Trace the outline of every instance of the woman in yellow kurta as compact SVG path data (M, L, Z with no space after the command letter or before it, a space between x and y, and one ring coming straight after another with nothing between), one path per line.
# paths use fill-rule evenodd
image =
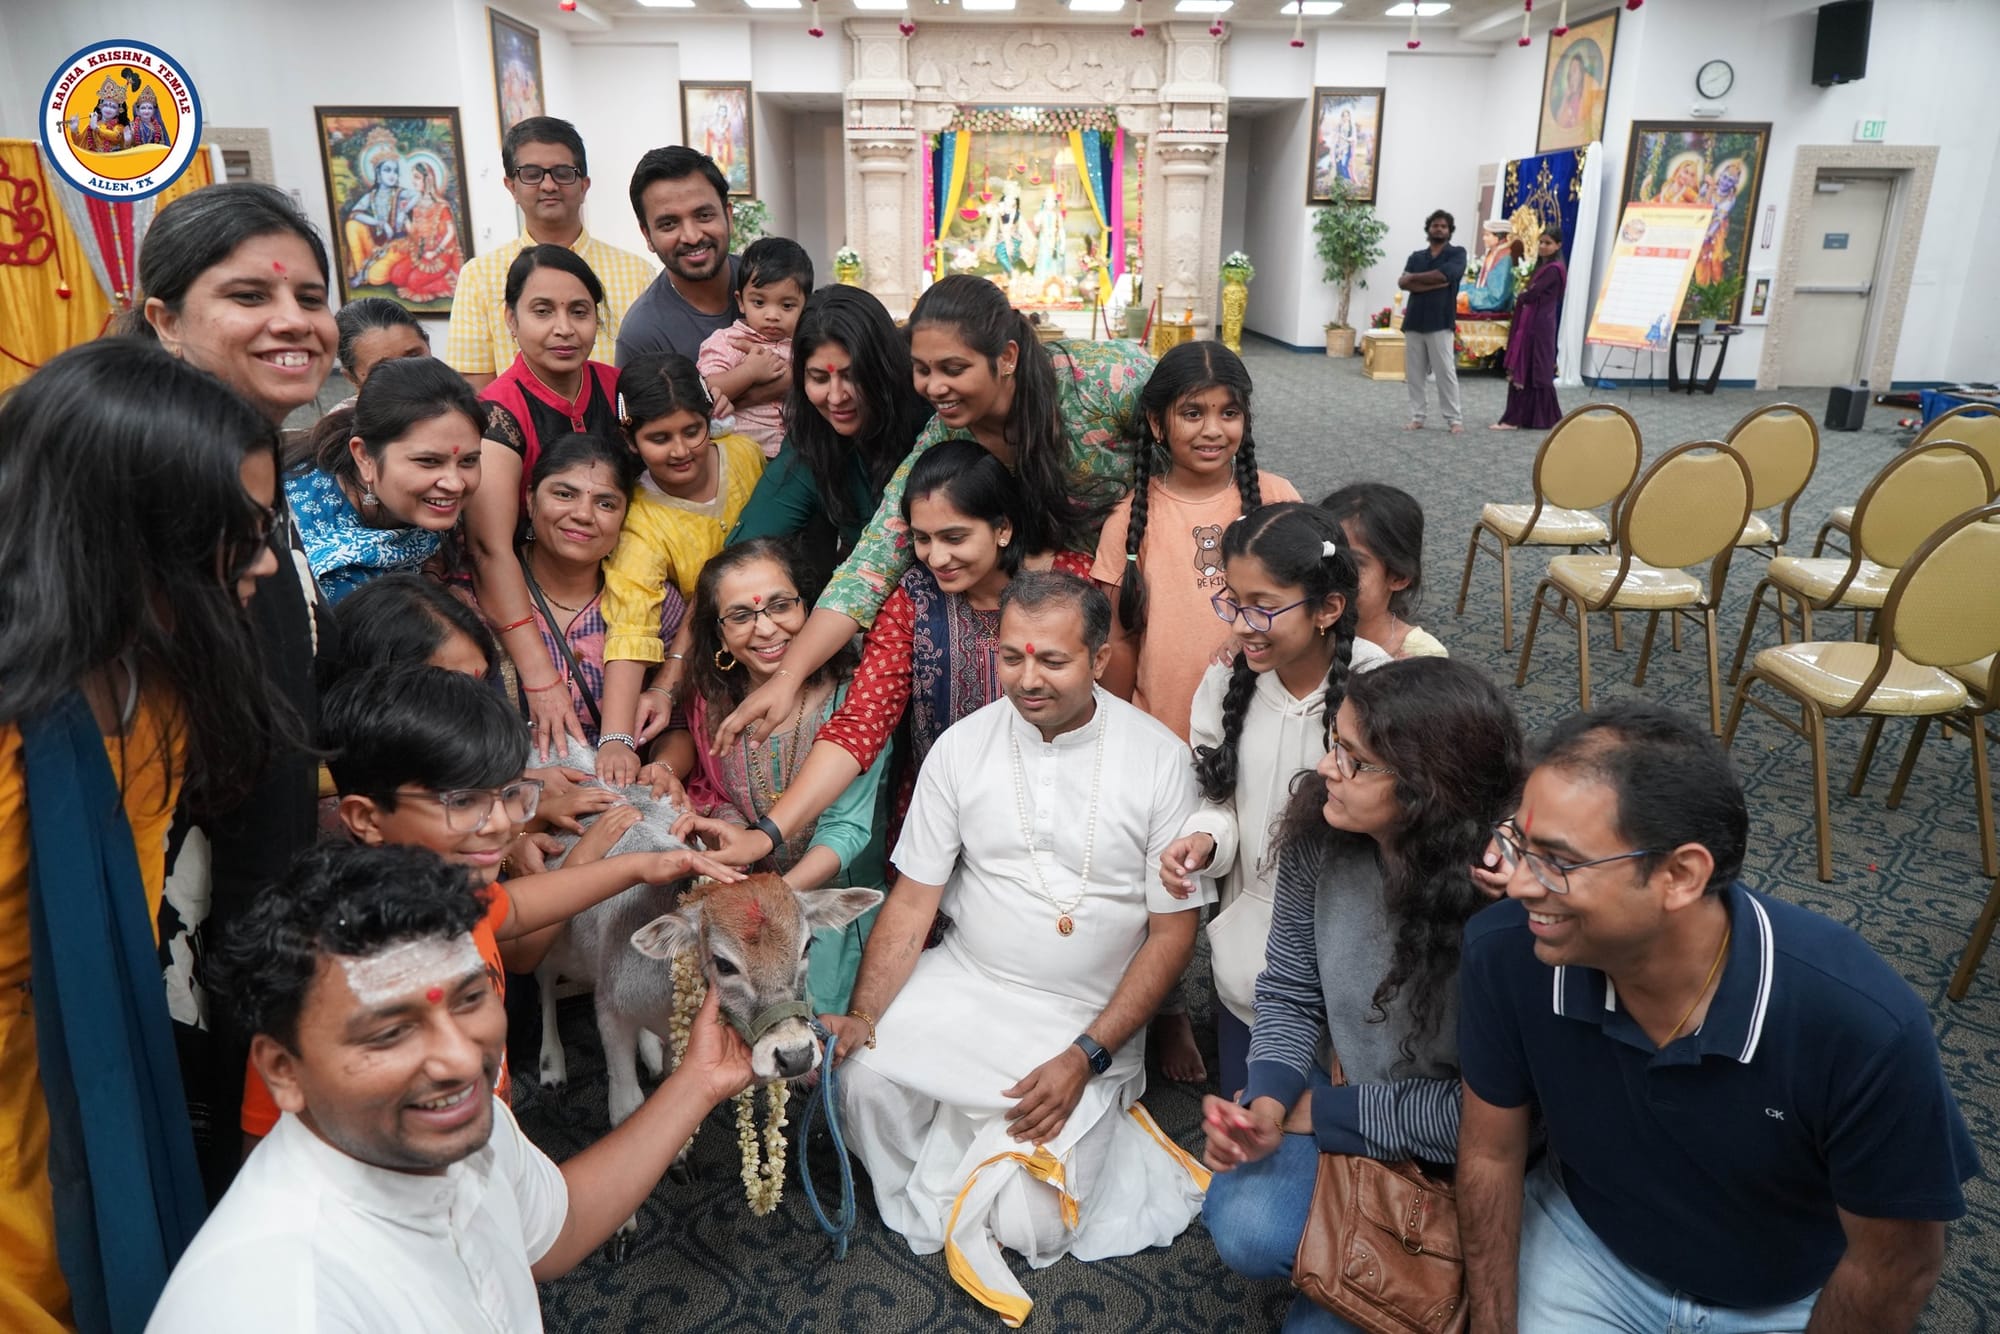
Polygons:
M276 428L212 377L140 342L101 339L58 355L0 405L0 614L0 1329L25 1334L84 1327L138 1329L205 1209L151 927L162 893L168 827L183 789L198 808L231 800L260 768L273 720L242 605L277 564L266 539L277 494Z
M725 545L725 538L751 496L766 463L760 447L745 435L710 433L711 401L694 363L676 354L653 354L636 359L619 371L618 398L621 423L646 468L626 514L617 546L606 562L602 606L606 624L604 689L597 766L599 777L615 785L634 782L641 762L637 750L668 723L673 695L667 684L645 685L648 667L682 656L690 629L684 624L671 649L658 637L665 584L671 580L691 604L700 570Z

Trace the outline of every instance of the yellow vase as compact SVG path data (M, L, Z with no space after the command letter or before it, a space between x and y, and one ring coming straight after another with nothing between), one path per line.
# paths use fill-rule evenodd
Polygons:
M1239 279L1225 276L1222 291L1222 341L1228 349L1240 355L1242 333L1248 298L1247 283Z

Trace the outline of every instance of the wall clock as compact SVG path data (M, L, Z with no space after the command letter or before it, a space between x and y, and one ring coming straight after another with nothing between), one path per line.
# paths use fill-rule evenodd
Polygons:
M1720 59L1707 61L1700 67L1696 80L1697 91L1705 98L1718 99L1727 94L1733 85L1734 73L1730 63Z

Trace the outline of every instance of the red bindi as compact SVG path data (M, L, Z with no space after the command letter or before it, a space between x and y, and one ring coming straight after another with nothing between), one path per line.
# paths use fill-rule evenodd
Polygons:
M1025 650L1027 654L1032 655L1035 653L1035 646L1030 642L1025 644Z
M823 368L826 374L830 376L837 373L838 368L834 365L828 362Z
M441 1003L444 998L444 991L441 987L433 986L426 991L425 996L428 1001L434 1005Z
M753 595L753 605L761 605L762 600L760 595Z
M273 272L283 277L287 272L284 265L280 262L273 261Z

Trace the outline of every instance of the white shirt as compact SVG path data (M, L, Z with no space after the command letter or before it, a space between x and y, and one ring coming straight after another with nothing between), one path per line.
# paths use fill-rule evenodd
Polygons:
M567 1213L567 1187L556 1165L524 1137L507 1106L495 1099L493 1133L486 1147L438 1175L417 1175L369 1166L330 1146L289 1113L256 1149L173 1273L146 1331L153 1334L504 1334L543 1329L531 1266L556 1242Z
M1206 833L1215 840L1215 853L1202 879L1220 881L1223 909L1208 925L1212 969L1219 996L1230 1011L1246 1024L1251 1021L1255 979L1264 966L1276 872L1275 860L1269 856L1272 829L1284 813L1296 777L1318 765L1327 753L1323 683L1302 699L1293 696L1273 670L1258 674L1238 737L1236 790L1226 802L1206 802L1180 827L1179 836ZM1210 666L1198 687L1191 706L1190 741L1194 747L1221 745L1223 703L1233 671L1229 664ZM1357 637L1351 645L1350 670L1363 672L1393 660L1379 646Z

